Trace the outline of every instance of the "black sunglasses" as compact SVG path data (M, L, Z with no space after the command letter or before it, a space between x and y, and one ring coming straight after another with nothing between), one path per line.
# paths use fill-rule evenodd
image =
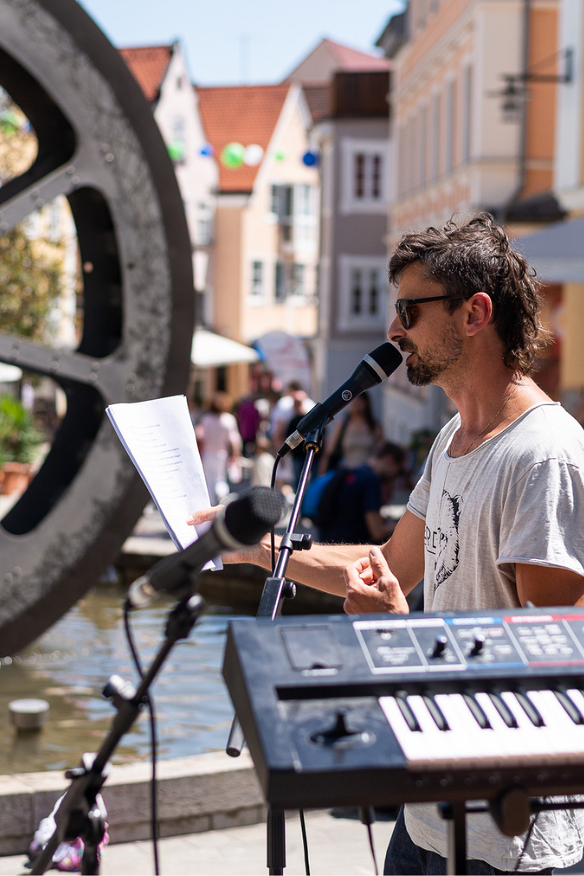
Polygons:
M439 301L449 299L455 300L467 297L463 295L443 295L431 297L414 299L397 299L395 305L396 312L404 329L409 330L414 323L417 317L416 307L417 305L434 301Z

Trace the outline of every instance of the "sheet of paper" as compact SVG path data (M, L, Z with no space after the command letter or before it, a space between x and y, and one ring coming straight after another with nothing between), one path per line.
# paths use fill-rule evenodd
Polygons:
M194 430L190 417L186 397L182 395L133 403L119 403L108 406L106 412L117 434L148 489L160 513L164 523L176 547L180 550L194 542L207 527L189 526L186 521L197 509L209 507L210 501ZM222 568L222 561L218 558L204 568Z

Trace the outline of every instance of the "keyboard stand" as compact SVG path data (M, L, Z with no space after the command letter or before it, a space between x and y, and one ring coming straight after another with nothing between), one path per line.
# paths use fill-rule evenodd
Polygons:
M466 800L450 803L442 803L439 807L441 815L447 822L447 876L457 876L467 873L466 842Z

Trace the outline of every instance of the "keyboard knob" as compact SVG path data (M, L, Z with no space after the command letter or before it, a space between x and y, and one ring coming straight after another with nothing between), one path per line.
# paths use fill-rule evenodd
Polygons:
M485 642L485 636L479 633L474 636L474 641L469 651L469 656L478 656L482 654L484 650Z
M445 653L448 643L447 636L443 635L437 635L431 652L431 657L435 659L443 657Z

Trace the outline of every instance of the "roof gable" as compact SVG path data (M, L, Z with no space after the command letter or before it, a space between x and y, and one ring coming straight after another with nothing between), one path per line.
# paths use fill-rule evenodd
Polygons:
M124 60L140 86L146 97L151 102L157 101L160 93L160 89L171 59L173 50L173 46L144 46L140 47L123 48L119 50Z
M360 51L340 44L325 38L294 68L285 80L287 82L314 83L322 83L330 80L335 72L343 71L350 72L360 72L390 70L390 64L387 59Z
M253 165L243 164L234 168L226 167L220 158L225 146L231 143L238 143L245 147L256 144L266 151L268 147L291 87L287 84L279 85L196 87L200 111L206 138L211 145L219 167L219 190L225 192L248 192L252 190L261 163Z

